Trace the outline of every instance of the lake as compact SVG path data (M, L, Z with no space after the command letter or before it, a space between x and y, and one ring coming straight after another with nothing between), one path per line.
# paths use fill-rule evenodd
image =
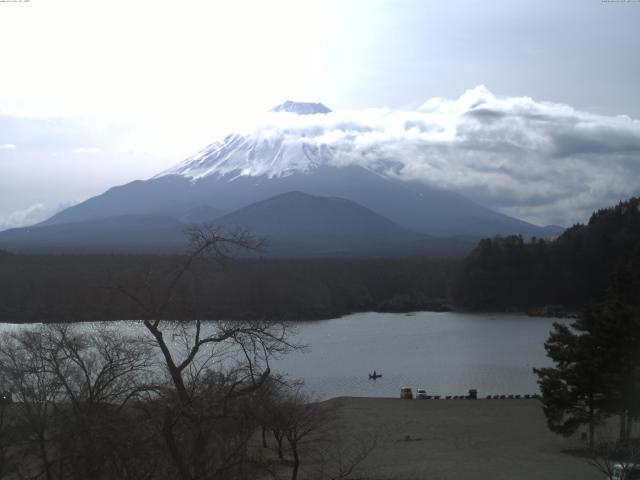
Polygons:
M530 394L538 391L532 368L552 365L545 354L544 343L554 322L569 322L569 320L531 317L520 314L483 314L421 312L413 314L365 313L351 315L335 319L300 324L298 337L301 342L311 346L306 353L295 352L276 362L275 367L296 377L305 379L307 389L323 399L338 396L398 396L400 387L425 388L429 394L454 395L466 394L469 389L476 388L480 397L490 394ZM384 376L375 381L368 379L368 373L375 370Z
M303 352L294 352L272 362L273 370L304 380L306 391L316 398L323 399L339 396L360 396L397 397L401 387L424 388L429 394L452 395L466 394L471 387L477 389L480 397L490 394L530 394L538 391L532 368L552 365L545 355L544 345L554 321L570 322L564 319L535 318L520 314L490 314L443 312L420 312L413 314L379 313L370 312L350 315L330 320L296 323L296 340L310 347ZM123 321L116 324L123 333L147 335L140 322ZM25 327L1 323L0 332ZM375 381L368 379L368 374L375 370L383 376ZM91 328L91 324L82 324L82 328Z

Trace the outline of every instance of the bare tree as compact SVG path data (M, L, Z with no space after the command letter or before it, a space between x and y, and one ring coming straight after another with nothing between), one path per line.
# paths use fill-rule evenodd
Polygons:
M356 437L345 431L340 422L337 412L339 406L334 403L320 403L311 401L302 391L302 383L289 384L285 382L272 383L268 382L268 398L262 398L258 412L262 421L272 433L277 443L276 447L281 464L289 464L285 454L291 455L291 479L296 480L300 474L303 457L306 458L304 473L305 478L338 480L352 478L359 470L362 463L377 446L382 435L378 430ZM282 441L286 441L286 451Z
M296 480L301 462L301 447L303 442L313 435L320 435L322 429L327 427L330 412L319 403L311 402L307 396L300 391L300 389L296 389L293 393L285 396L280 406L286 419L283 430L293 457L293 468L291 476L291 480Z
M263 387L255 393L257 407L253 412L257 419L261 427L261 439L263 448L268 448L266 436L267 431L272 434L276 442L276 449L279 460L284 460L284 448L285 434L290 421L286 400L291 393L291 389L301 384L297 383L290 383L280 376L272 376L265 383Z
M173 351L165 336L165 324L163 320L165 313L172 305L180 300L178 294L180 283L190 272L199 260L210 258L220 261L228 260L231 254L240 250L259 250L265 241L253 237L244 230L226 232L219 228L206 226L192 226L188 231L191 244L190 252L181 264L170 274L165 286L159 297L149 294L142 296L120 287L119 291L131 299L140 309L144 317L144 325L153 337L162 354L167 369L179 400L186 406L191 402L186 379L188 370L201 360L199 355L209 360L214 357L211 350L218 346L228 347L228 343L233 343L240 349L245 361L247 377L233 386L228 396L233 397L247 394L259 387L269 375L268 359L274 354L287 352L292 346L286 341L286 328L284 323L252 321L254 322L230 321L206 322L210 329L204 328L202 320L195 320L188 329L183 328L180 332L182 345L187 348L180 352ZM202 371L205 367L201 364L197 368Z
M261 243L240 230L226 235L216 229L203 227L191 230L192 250L168 273L146 276L139 291L120 287L114 289L137 305L143 319L145 336L118 335L117 330L105 326L89 331L82 327L61 325L30 328L0 338L0 390L9 389L17 402L8 406L20 436L5 450L5 406L0 404L0 470L6 466L4 453L21 465L16 474L19 478L55 480L176 478L190 480L255 478L262 467L252 442L261 424L257 416L259 393L271 377L270 359L297 347L288 341L288 326L281 322L253 321L168 321L182 317L175 313L190 306L181 285L189 277L192 282L201 263L210 259L223 262L237 249L258 249ZM295 448L303 433L295 431L289 434Z
M609 478L614 478L614 472L616 468L622 473L622 479L626 478L625 474L629 472L632 466L640 466L640 438L633 438L633 432L631 428L628 433L630 437L624 441L620 441L606 423L602 423L596 429L596 440L593 447L588 448L585 455L586 461L597 470Z
M10 455L10 450L17 440L15 429L15 421L12 420L13 412L11 412L13 401L11 393L5 391L0 393L0 479L5 478L16 471L19 463Z
M357 436L349 434L339 428L334 428L318 441L317 457L315 461L317 478L331 480L344 480L356 477L361 469L362 464L378 446L382 435L382 431L375 431Z
M284 389L290 388L290 384L281 376L277 375L271 375L259 390L254 393L254 400L256 407L252 412L256 419L260 425L261 441L262 448L268 448L267 436L267 432L271 432L276 440L277 444L277 450L279 459L284 459L283 452L284 431L281 427L286 423L283 417L282 409L278 408L281 401Z
M130 401L153 388L147 378L152 375L152 357L149 349L134 338L122 336L105 326L99 327L90 334L83 334L68 326L55 326L44 329L45 340L41 354L46 371L59 380L63 401L58 400L52 404L58 418L58 432L60 447L60 460L74 478L101 478L109 472L116 474L113 453L124 453L120 450L122 437L118 428L126 424L129 414L125 409Z
M144 382L151 358L143 346L133 344L133 339L121 338L112 331L99 328L87 336L71 326L43 326L4 335L0 341L0 380L3 386L11 391L14 402L10 405L16 431L20 433L13 447L12 457L20 457L21 468L19 472L20 477L53 479L72 478L111 478L118 473L113 457L120 445L118 432L126 423L124 410L129 401L148 388Z
M14 446L14 454L22 459L19 475L26 478L39 476L49 480L54 479L55 452L52 447L54 436L54 418L52 405L58 399L61 388L59 380L46 369L41 352L44 347L44 338L36 331L27 330L18 333L4 334L0 339L0 382L5 390L10 391L14 402L11 409L19 428L20 434Z
M167 312L190 308L188 302L180 293L181 282L196 269L199 263L208 259L223 262L236 252L242 250L259 250L264 243L242 230L228 232L209 226L201 226L190 229L191 250L181 263L164 279L163 286L153 294L127 291L124 287L117 289L138 306L143 316L144 325L161 353L171 389L166 389L160 431L177 476L184 480L223 478L230 470L236 474L244 468L248 443L257 425L254 418L246 414L246 406L251 400L251 394L262 387L271 374L269 360L275 355L283 354L295 347L288 341L286 324L279 322L255 321L196 321L181 323L165 321Z

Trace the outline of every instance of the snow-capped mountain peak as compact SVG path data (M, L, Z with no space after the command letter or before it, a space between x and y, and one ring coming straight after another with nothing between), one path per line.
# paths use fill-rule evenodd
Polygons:
M285 112L294 113L302 115L322 114L331 113L330 109L321 103L299 102L287 101L282 104L278 105L270 110L270 112Z
M180 175L195 180L213 175L220 176L228 176L229 181L239 176L258 176L277 177L286 176L296 171L306 172L331 160L333 153L327 145L319 145L299 139L290 139L279 136L274 137L246 136L233 134L228 136L222 141L211 145L172 168L161 173L157 177L168 175Z
M330 161L333 156L332 149L325 144L289 128L281 126L267 125L248 134L230 134L223 140L212 144L173 167L158 174L155 178L171 175L180 175L195 180L210 176L223 176L230 180L243 176L256 176L279 177L286 176L294 172L307 172ZM302 115L327 114L332 111L321 103L298 102L288 101L269 110L276 113L284 112Z

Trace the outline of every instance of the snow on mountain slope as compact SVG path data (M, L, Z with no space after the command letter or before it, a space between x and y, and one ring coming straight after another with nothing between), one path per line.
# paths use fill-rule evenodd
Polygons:
M331 113L330 109L321 103L299 102L287 101L282 104L275 107L270 110L272 112L288 112L303 115Z
M195 180L212 175L218 175L223 176L232 173L236 174L229 179L233 180L236 176L261 176L276 177L288 175L296 171L305 172L330 161L333 154L327 145L318 146L300 139L290 138L283 136L260 135L248 136L234 134L226 137L223 142L214 143L176 166L156 176L179 175Z
M417 146L407 149L408 137L419 136L436 142L456 135L454 131L436 129L420 131L412 124L407 124L407 115L395 116L378 111L343 114L331 111L321 104L287 102L267 113L258 125L246 131L229 135L175 166L146 181L137 181L117 187L57 214L45 223L50 224L74 222L117 215L166 215L173 212L183 216L194 208L209 207L219 212L230 212L256 202L292 191L298 191L313 195L345 198L386 217L404 228L423 234L443 236L461 235L474 237L513 234L544 236L544 231L540 227L491 210L437 184L414 180L402 173L410 167L413 156L423 155ZM386 119L378 126L380 114Z
M170 175L179 175L195 180L212 175L224 176L233 173L230 180L238 176L261 176L274 177L285 176L295 172L307 172L318 166L329 163L334 159L336 150L323 143L321 137L327 130L318 125L309 132L302 132L297 128L289 128L292 117L298 122L300 116L315 118L305 124L314 125L318 118L331 113L330 109L320 103L312 103L288 101L271 109L266 123L245 135L237 134L229 134L223 141L214 143L175 166L159 174L155 178Z

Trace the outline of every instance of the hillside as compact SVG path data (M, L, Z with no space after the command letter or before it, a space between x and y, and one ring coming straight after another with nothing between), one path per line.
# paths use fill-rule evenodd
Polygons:
M544 306L557 305L569 309L576 309L603 296L613 274L622 274L628 277L625 281L633 292L632 297L640 300L640 198L631 198L613 207L600 210L594 213L586 225L578 224L567 230L553 242L535 238L526 243L521 236L498 237L482 240L465 261L455 283L453 297L456 305L464 308L485 310L496 309L536 309Z
M180 210L166 212L165 215L151 214L119 215L73 221L69 218L65 223L48 222L35 226L0 232L0 248L23 253L60 253L83 254L91 253L180 254L188 247L188 237L185 233L192 224L205 223L228 231L240 228L248 230L255 236L266 240L266 247L258 254L265 257L294 258L326 257L390 258L416 256L445 257L463 257L473 248L474 238L439 238L416 233L353 201L342 198L314 196L301 192L288 192L253 203L224 215L219 210L205 206L184 211Z

